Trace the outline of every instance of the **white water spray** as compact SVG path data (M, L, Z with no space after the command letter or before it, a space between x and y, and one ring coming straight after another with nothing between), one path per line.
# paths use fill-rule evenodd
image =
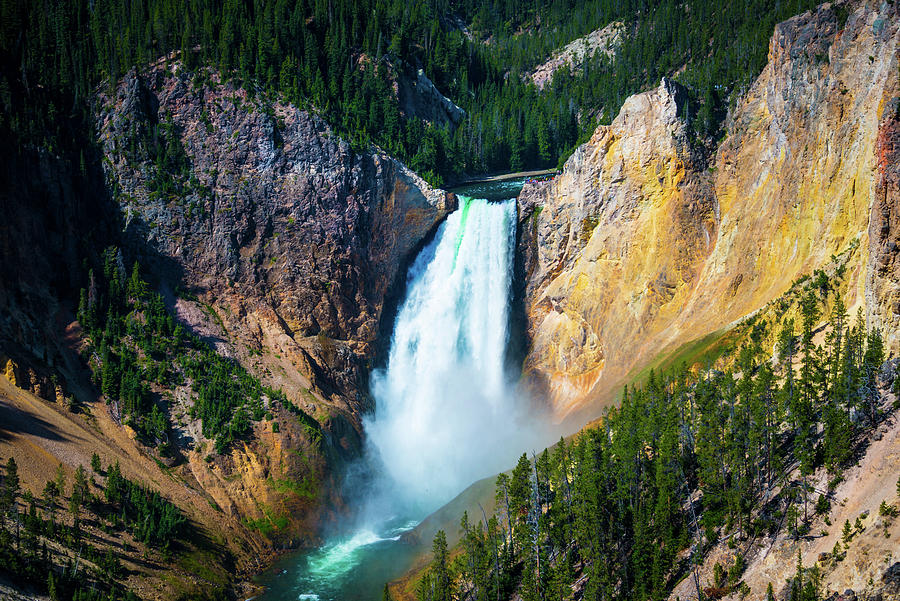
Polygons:
M374 373L372 391L376 401L376 413L364 422L371 450L380 459L390 500L413 512L434 510L476 480L511 467L515 457L541 441L535 420L525 421L529 408L516 393L504 363L509 334L509 309L515 257L516 209L514 200L496 202L460 197L461 207L442 224L432 243L421 252L409 271L406 297L397 316L386 370Z

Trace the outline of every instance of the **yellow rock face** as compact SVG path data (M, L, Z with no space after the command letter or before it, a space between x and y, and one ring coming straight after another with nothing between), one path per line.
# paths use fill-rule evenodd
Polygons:
M531 346L524 368L533 386L545 389L559 417L608 399L628 374L661 352L724 327L784 293L795 278L829 263L830 257L858 244L847 306L864 305L872 323L884 324L886 339L896 347L896 321L883 320L884 304L865 300L874 284L866 285L870 217L877 189L891 188L875 165L879 147L884 147L885 121L896 111L898 27L897 8L873 4L857 8L841 31L829 6L779 24L771 42L768 65L738 105L717 153L706 163L692 151L683 117L683 90L664 79L659 88L628 99L612 125L598 128L589 142L575 152L556 181L526 187L519 199L528 278L526 295Z
M7 359L5 363L4 372L4 376L13 386L17 386L16 369L16 365L11 359Z
M544 378L559 413L569 412L613 374L624 375L622 358L673 318L671 307L684 305L699 275L698 260L706 256L716 235L714 204L696 192L706 177L691 170L684 122L680 119L685 91L665 79L658 89L629 99L611 126L598 128L591 140L573 155L561 176L545 188L528 190L522 196L534 209L529 233L537 246L536 260L530 266L529 299L532 349L526 362L526 374L534 378Z

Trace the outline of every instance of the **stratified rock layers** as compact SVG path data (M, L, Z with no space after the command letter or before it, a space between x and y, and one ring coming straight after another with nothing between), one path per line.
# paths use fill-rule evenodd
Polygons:
M771 42L768 65L737 106L716 154L706 162L692 146L679 86L664 79L658 89L629 98L612 125L599 127L589 142L577 150L555 181L527 186L519 198L527 274L526 306L529 316L530 351L524 364L531 385L546 390L560 416L609 396L630 372L663 350L713 332L750 313L787 290L794 279L826 264L831 256L859 245L850 265L851 293L847 305L863 304L871 325L881 326L892 349L898 345L897 229L889 226L897 220L898 86L898 8L873 2L858 6L843 25L829 4L778 25Z

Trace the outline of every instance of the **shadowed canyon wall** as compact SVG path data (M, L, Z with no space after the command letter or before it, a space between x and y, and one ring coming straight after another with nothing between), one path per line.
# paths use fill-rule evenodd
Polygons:
M58 412L78 426L82 417L65 412L66 398L77 398L110 448L102 461L120 460L127 475L152 484L234 555L239 572L253 571L274 547L313 543L320 528L342 512L338 488L343 468L362 453L361 414L371 407L367 378L380 333L402 288L406 266L430 234L456 205L456 196L432 188L397 161L380 152L354 150L313 113L238 89L208 70L189 72L176 61L161 61L144 73L131 72L113 89L103 87L94 106L100 156L92 157L87 143L81 169L43 151L21 154L5 166L0 204L6 218L0 229L0 245L6 258L0 274L0 371L13 385L51 402L28 405L39 419L55 419ZM172 312L218 352L239 362L263 384L282 391L293 404L319 424L315 427L268 400L269 419L253 423L253 433L219 455L191 412L191 383L151 385L151 394L169 414L179 457L169 467L180 485L158 480L157 450L143 446L92 384L84 355L88 348L74 313L79 287L87 285L86 259L109 244L121 247L126 270L138 259L145 277L161 289ZM58 461L72 471L91 447L62 452L45 440L37 440L46 463L22 473L50 474ZM28 446L13 448L26 465Z

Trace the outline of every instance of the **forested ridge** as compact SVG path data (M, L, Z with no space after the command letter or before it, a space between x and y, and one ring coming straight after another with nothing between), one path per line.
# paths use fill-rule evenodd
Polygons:
M20 143L59 152L72 145L72 130L89 128L89 107L95 87L176 51L190 68L214 67L255 93L272 94L320 112L342 134L361 146L376 143L436 183L469 174L555 165L599 124L609 122L628 95L657 84L661 76L674 74L692 90L691 117L698 136L717 136L726 105L762 70L774 24L817 4L811 0L724 3L711 0L587 0L542 0L532 3L472 0L430 0L413 3L397 0L342 2L331 0L225 0L176 2L172 0L4 0L0 5L0 102L4 106L0 127ZM615 20L625 23L625 37L614 58L597 55L574 74L562 71L542 92L522 76L563 44ZM413 77L420 67L440 91L467 112L460 125L428 123L401 115L394 86L397 76Z
M790 601L822 599L822 564L833 566L842 561L855 535L865 527L860 523L832 524L826 519L844 470L862 456L876 426L900 407L895 399L898 380L886 359L880 332L866 329L862 314L850 319L839 297L827 302L829 279L821 272L794 286L803 293L777 301L777 314L798 316L745 322L745 340L716 364L728 367L683 368L667 374L651 373L643 385L625 387L619 407L611 410L601 424L538 455L522 455L513 471L496 478L497 514L461 517L459 549L452 553L443 531L434 538L432 563L416 584L418 601L522 599L528 601L570 598L574 586L585 599L666 599L677 581L690 577L700 599L716 599L733 592L750 592L742 581L748 541L779 535L796 539L819 534L810 530L818 515L825 515L825 524L843 535L826 558L798 557L795 573L787 584ZM712 581L701 580L695 570L718 540L726 540L735 558L727 564L717 564ZM888 521L898 514L896 498L881 499L881 516ZM826 491L812 485L823 469L828 474ZM763 341L776 340L774 350ZM786 583L774 582L776 592Z

